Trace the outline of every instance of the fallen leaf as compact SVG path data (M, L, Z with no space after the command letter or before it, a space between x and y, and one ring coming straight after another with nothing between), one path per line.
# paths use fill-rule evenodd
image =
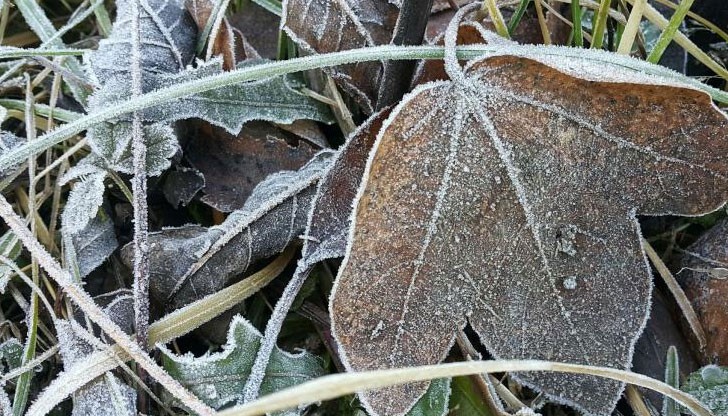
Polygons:
M230 16L229 20L234 30L237 30L242 39L236 44L239 55L243 55L249 58L255 58L255 56L249 56L253 50L260 57L273 60L277 58L277 50L280 22L280 18L252 1L240 11Z
M728 365L728 220L724 219L719 222L702 236L686 250L681 263L681 271L676 276L692 305L706 334L707 343L703 353L706 362L724 365Z
M118 247L118 242L116 238L113 222L107 213L101 209L96 216L79 232L71 236L75 258L77 264L80 277L85 277L104 262Z
M385 119L389 116L391 108L387 108L373 115L355 131L344 146L340 149L326 174L319 183L308 223L300 267L304 268L327 259L341 257L345 255L353 202L362 179L368 156Z
M242 208L231 213L221 225L208 228L192 225L176 228L167 228L149 235L150 253L150 295L162 304L167 311L172 311L223 288L235 276L243 272L255 261L279 253L304 231L317 182L328 168L331 158L331 151L322 151L298 171L282 171L270 176L256 187ZM131 266L133 259L133 243L122 248L121 256L126 266Z
M164 347L160 346L164 368L184 386L213 408L219 409L227 404L234 403L242 395L242 389L249 374L262 336L247 320L237 315L230 324L227 343L221 352L195 357L189 354L182 356L176 355ZM265 395L323 376L325 372L318 357L304 351L297 354L291 354L276 348L273 353L261 388ZM278 412L275 415L300 415L303 409L293 409L288 411Z
M397 106L377 138L359 193L347 252L331 297L332 328L348 369L356 371L437 363L445 358L457 331L469 323L493 356L508 359L541 359L629 369L634 345L647 319L652 282L640 242L636 215L697 215L715 210L728 199L726 117L712 103L708 95L690 87L676 75L670 78L649 77L623 68L624 58L605 58L602 53L580 50L575 58L567 48L513 47L503 56L493 56L470 63L466 72L452 71L455 81L430 83L416 89ZM622 393L623 384L594 377L548 373L516 373L515 377L553 400L592 414L609 414ZM360 394L372 414L404 414L426 390L429 383L415 383Z
M286 33L302 49L308 53L325 53L385 44L390 42L398 14L398 7L385 0L285 0L282 5L283 13L281 26ZM377 96L382 68L382 62L368 61L334 67L326 70L343 89L355 99L365 112L372 113Z
M252 121L245 124L238 135L234 136L222 130L201 125L185 146L186 158L205 178L202 201L220 211L229 212L242 208L255 186L271 174L284 170L297 170L307 163L319 149L293 135L265 122Z
M175 207L184 206L188 205L199 191L204 188L206 184L204 175L196 169L178 166L174 169L167 173L162 189L166 199L169 203Z
M180 0L139 0L140 67L142 72L142 79L151 79L161 74L172 74L182 71L191 63L194 56L197 33L196 26ZM116 5L117 15L109 38L101 41L97 50L92 52L89 57L91 71L100 85L115 82L128 88L131 84L132 12L130 0L119 0Z

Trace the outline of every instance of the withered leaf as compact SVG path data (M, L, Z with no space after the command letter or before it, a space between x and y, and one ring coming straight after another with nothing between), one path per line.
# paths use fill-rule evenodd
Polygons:
M683 287L695 310L707 337L707 342L704 352L707 362L724 365L728 365L728 278L728 224L728 220L723 219L686 250L685 255L682 260L682 269L676 276Z
M387 44L391 39L398 13L398 8L387 0L285 0L283 4L282 29L307 53L327 53L369 46ZM372 113L377 95L382 68L381 62L369 61L340 66L327 70L339 85L352 96L366 113Z
M189 163L202 173L205 178L202 201L220 211L229 212L242 208L255 186L269 175L282 170L297 170L309 161L319 149L291 134L266 122L251 121L245 124L237 136L232 135L218 128L201 125L196 135L192 137L185 147L185 153Z
M301 262L307 267L323 260L344 256L346 247L353 201L362 179L367 160L377 135L384 121L390 113L391 108L387 108L373 115L354 132L347 142L339 151L329 170L319 183L308 223L307 236L304 245Z
M226 18L223 18L222 22L216 35L212 50L213 54L222 56L223 60L223 68L227 71L234 69L236 63L235 48L235 37L231 26ZM185 0L184 4L187 10L196 24L199 34L203 32L210 19L216 3L211 0Z
M495 358L540 359L629 369L633 347L647 319L652 282L641 245L636 214L696 215L717 209L728 197L728 121L705 94L672 79L649 77L624 70L623 59L607 61L604 55L580 50L578 57L570 57L559 48L512 48L509 55L487 57L469 64L467 71L449 73L455 81L430 83L416 89L397 106L379 134L359 192L347 252L331 297L332 327L347 367L353 371L437 363L445 357L459 329L469 323ZM547 373L517 373L514 377L556 401L593 414L610 414L624 385L595 377ZM425 382L362 393L362 400L374 414L402 415L428 389ZM532 59L514 55L535 50ZM604 62L597 67L587 62L599 58ZM629 84L625 79L652 84Z
M242 208L231 213L222 224L209 228L193 225L167 229L149 234L150 254L150 295L164 304L168 311L177 309L223 288L231 278L243 272L255 261L279 253L304 231L311 203L316 191L316 184L326 171L331 159L331 151L322 151L298 171L284 171L271 175L257 186ZM133 245L129 244L122 249L122 260L129 266L133 261Z

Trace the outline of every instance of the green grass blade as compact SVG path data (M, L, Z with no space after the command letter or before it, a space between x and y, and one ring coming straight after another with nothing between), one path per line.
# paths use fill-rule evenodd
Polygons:
M678 355L677 350L674 346L670 346L667 351L665 373L665 383L679 390L680 384L679 356ZM665 397L663 403L663 416L680 416L680 408L678 404L669 397Z
M521 20L531 0L521 0L517 8L509 21L508 26L508 33L512 36L517 27Z
M608 13L610 9L611 4L611 0L601 0L599 8L595 14L595 21L592 32L592 37L591 48L597 49L601 49L603 45L604 39L604 34L606 27L607 21L609 17Z
M654 47L647 57L647 61L653 63L657 64L661 58L664 52L672 41L675 35L691 7L694 0L682 0L670 19L666 28L663 30Z
M263 8L268 11L280 17L281 17L283 13L282 8L281 2L274 0L252 0L252 2Z
M584 38L582 28L582 12L581 7L578 0L571 0L571 7L572 21L573 25L572 30L574 46L579 47L584 47Z

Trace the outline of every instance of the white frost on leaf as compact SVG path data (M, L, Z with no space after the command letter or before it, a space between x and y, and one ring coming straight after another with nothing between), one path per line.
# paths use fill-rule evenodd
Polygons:
M107 175L105 171L90 165L82 164L70 169L67 173L61 180L61 183L65 183L73 179L77 179L68 197L62 215L62 232L68 235L72 235L77 233L84 229L91 220L96 217L99 208L103 202L103 197L105 189L104 182Z
M230 324L227 343L221 352L195 357L190 354L180 356L173 353L164 347L160 346L164 368L175 378L211 407L218 409L237 400L242 393L243 387L248 376L260 343L261 335L249 322L240 316L236 316ZM269 394L310 380L325 375L324 370L318 357L304 351L297 354L291 354L277 348L273 352L261 389L264 394ZM293 416L301 414L301 408L275 413L279 415Z

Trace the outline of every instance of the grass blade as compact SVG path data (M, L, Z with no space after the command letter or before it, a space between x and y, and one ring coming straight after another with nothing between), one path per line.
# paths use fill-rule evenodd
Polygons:
M647 57L647 61L653 63L657 64L661 58L664 52L672 41L693 3L693 0L682 0L670 19L666 28L663 30L654 47Z

